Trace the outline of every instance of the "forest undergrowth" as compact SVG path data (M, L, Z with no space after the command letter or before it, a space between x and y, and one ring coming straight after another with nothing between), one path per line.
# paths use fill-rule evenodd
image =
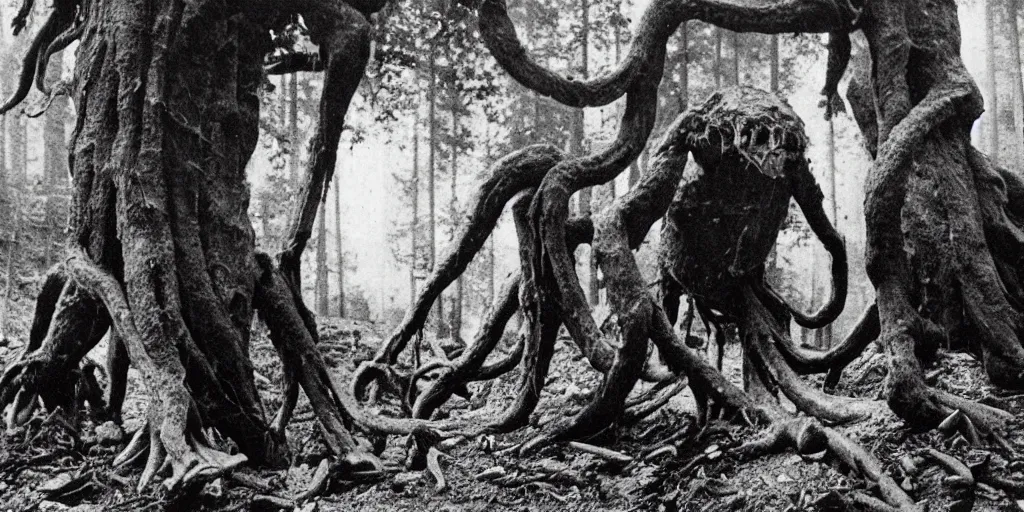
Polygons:
M742 461L730 450L758 433L747 427L716 421L699 430L692 416L693 397L687 388L650 416L614 427L580 445L554 444L522 457L509 449L534 436L548 421L577 413L600 382L597 372L581 370L581 352L563 334L539 406L528 427L512 433L438 445L439 457L424 470L406 471L407 446L391 441L381 456L386 470L362 480L329 480L322 495L304 503L295 499L307 492L328 452L316 432L315 415L303 396L287 431L295 459L289 470L271 471L242 467L219 479L171 493L156 485L136 494L134 488L142 467L113 469L112 460L131 438L111 424L86 423L77 435L58 421L39 416L0 441L0 500L3 510L78 511L143 510L302 510L403 511L407 510L474 511L490 510L557 511L848 510L849 503L840 498L860 489L870 494L857 474L820 454L783 453ZM915 432L904 426L887 408L881 407L869 418L837 429L869 449L912 497L928 500L929 510L1019 510L1023 502L983 482L992 468L1019 478L1024 476L1024 466L1012 467L997 453L971 447L960 433L949 436L939 430ZM381 341L381 327L367 322L329 320L321 323L321 349L336 377L345 382L362 360L370 359ZM1018 413L1024 410L1024 396L999 394L987 384L981 364L965 354L946 353L925 377L938 388ZM470 398L456 397L443 407L440 415L466 419L494 416L513 400L516 385L514 373L490 382L470 384ZM847 369L836 394L876 399L887 369L876 348L871 347ZM259 330L252 347L259 391L268 408L279 406L280 365L265 332ZM144 394L129 391L124 413L126 431L141 426L145 409ZM733 383L742 379L738 345L728 345L722 371ZM965 485L964 476L943 462L945 454L963 462L976 485ZM18 345L0 347L0 358L8 358ZM136 371L130 374L129 390L141 387ZM634 397L652 387L646 383L633 392ZM101 360L104 343L91 356ZM1024 442L1014 430L1009 441Z

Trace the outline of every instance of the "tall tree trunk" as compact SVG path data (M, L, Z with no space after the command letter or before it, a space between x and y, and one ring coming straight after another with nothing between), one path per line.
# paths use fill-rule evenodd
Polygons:
M288 161L289 169L289 178L290 182L297 191L302 178L299 171L301 150L298 123L298 92L297 73L293 73L286 78L288 80L287 95L287 124L289 143L289 157Z
M265 250L270 250L270 248L277 248L278 244L271 232L270 217L271 217L270 204L271 203L270 194L265 193L260 196L260 216L262 239L261 247Z
M337 269L338 307L338 315L341 319L346 317L346 302L345 285L346 263L343 239L341 202L340 196L341 180L340 174L336 173L335 178L334 198L336 251Z
M680 80L680 112L684 112L689 106L689 38L688 22L683 22L679 28L682 53L682 60L683 58Z
M493 305L495 298L495 286L496 270L494 244L495 236L493 232L488 236L487 275L487 306ZM493 159L490 131L490 123L485 124L485 161L488 167L492 165Z
M315 260L315 303L317 315L321 317L326 317L329 313L329 291L327 263L327 253L326 202L321 201L319 208L317 222L317 236Z
M0 115L0 218L11 219L13 215L13 210L11 204L13 197L7 166L8 155L7 148L7 115ZM0 76L0 97L7 97L6 81Z
M581 57L579 69L579 74L583 80L589 77L589 0L580 0L580 11L581 27L579 44L581 48ZM570 134L570 154L574 156L582 156L584 152L583 144L585 139L585 117L583 109L575 109L573 115L572 130ZM585 262L587 269L587 294L590 304L599 304L599 286L596 261L593 256L593 251L588 249ZM591 215L593 210L593 187L587 187L580 191L578 198L578 211L580 215L587 216Z
M454 244L459 225L461 225L458 198L458 155L459 151L458 144L460 137L460 116L461 100L457 88L453 88L451 95L450 107L452 133L450 138L451 168L450 213L451 225L451 243ZM456 279L456 290L452 300L450 316L450 326L451 336L457 340L461 340L462 320L464 293L464 283L462 274Z
M842 232L839 225L836 190L836 155L834 122L831 117L828 121L828 129L826 141L827 148L826 191L828 202L826 206L831 215L832 224L838 232ZM831 347L833 335L833 325L829 324L815 331L815 346L822 349L827 349ZM814 271L823 267L819 263L821 250L816 247L814 253ZM815 302L814 307L818 307Z
M732 32L732 42L734 58L733 61L733 71L734 85L741 85L740 68L742 49L742 35L737 32Z
M1000 128L999 123L1000 115L998 97L998 87L996 74L995 13L995 0L986 0L985 7L986 59L986 73L988 84L988 95L986 107L987 119L986 127L988 138L988 154L995 165L999 165L1000 159Z
M715 89L717 90L721 89L722 83L722 61L723 29L718 26L714 27L715 37L715 51L713 65L713 70Z
M417 280L416 276L418 259L419 211L419 129L420 125L419 110L418 106L413 109L413 124L412 128L413 148L413 155L411 185L412 195L412 208L410 226L410 247L409 252L410 256L409 271L410 303L410 307L415 304L417 293Z
M45 212L45 247L44 260L47 267L51 264L55 245L63 228L62 224L66 221L65 213L68 202L64 199L65 189L68 182L67 159L67 148L64 123L68 116L68 98L64 95L57 95L46 110L43 129L44 191L46 195ZM63 71L62 52L58 52L52 56L46 72L46 80L51 84L60 80Z
M495 238L493 234L489 237L488 244L488 284L487 288L488 304L493 304L495 297L495 282L496 272L495 249Z
M1015 135L1018 163L1024 158L1024 76L1022 76L1022 66L1020 41L1019 24L1018 20L1020 0L1010 0L1008 16L1013 69L1014 84L1013 88L1015 106L1014 113Z
M614 24L613 36L614 40L613 46L614 50L614 64L618 64L621 59L621 29L620 24L616 21ZM610 199L609 204L614 201L617 195L616 184L617 179L611 179L607 185L607 194ZM613 112L614 117L621 117L622 107ZM604 129L605 121L607 119L602 119L602 130ZM631 167L631 168L635 166L635 159Z
M8 323L10 315L10 305L12 297L12 291L15 280L14 276L17 266L16 257L22 252L19 247L22 215L19 208L18 195L12 193L9 199L11 210L13 214L9 219L11 223L11 227L8 251L5 264L5 278L2 308L0 308L0 340L6 340Z
M772 34L770 37L770 53L769 57L770 63L770 91L778 93L779 89L779 34Z
M340 470L380 470L379 461L360 446L348 431L353 417L329 379L326 363L315 347L316 323L302 300L299 266L336 159L336 151L349 105L366 68L371 28L365 14L346 4L309 3L315 11L287 12L289 18L304 18L311 39L319 43L324 84L304 192L286 246L275 265L269 255L256 253L245 168L259 140L259 88L266 76L265 57L276 50L267 27L280 22L249 2L161 2L153 0L90 0L88 17L79 17L76 2L56 2L34 46L46 48L59 34L80 35L71 95L77 103L78 122L71 141L72 209L67 254L57 272L51 273L38 299L35 322L50 325L44 334L30 336L26 355L5 369L0 397L37 396L49 410L77 411L78 365L111 328L123 363L114 377L125 381L129 358L149 394L146 423L124 457L149 455L137 489L141 492L164 466L170 469L169 488L222 474L247 459L257 465L284 466L290 457L284 429L292 412L286 405L272 428L254 382L249 347L253 316L258 311L283 362L287 397L297 397L299 382L320 421L319 432ZM240 454L220 453L204 433L213 428L234 442Z
M429 140L427 192L428 198L428 226L429 254L428 271L433 273L436 263L437 254L436 233L436 202L435 193L436 157L438 143L436 131L437 76L436 63L436 56L437 46L433 39L429 45L428 68L429 75L428 96L428 136ZM442 298L435 303L434 318L435 328L438 336L447 336L447 321L444 311L444 302Z
M12 184L19 186L23 186L28 183L27 164L27 124L24 116L13 116L9 121L7 125L9 139L10 163L10 176ZM7 118L12 116L2 116Z

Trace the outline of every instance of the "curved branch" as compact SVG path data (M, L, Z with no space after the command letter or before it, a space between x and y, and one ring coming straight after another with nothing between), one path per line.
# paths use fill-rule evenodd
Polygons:
M525 342L526 336L522 335L515 335L516 342L512 350L500 359L489 364L483 365L471 379L475 381L483 381L495 379L507 373L517 366L522 359L525 349Z
M25 28L28 16L31 12L34 5L34 0L22 0L22 4L12 21L13 34L16 36Z
M58 9L52 12L32 42L22 60L22 65L16 89L12 94L0 107L0 115L7 113L26 98L30 90L40 56L44 50L67 24L67 13Z
M393 364L410 339L422 329L431 308L443 291L464 271L483 245L496 224L506 204L522 191L537 186L549 170L564 158L564 154L556 148L546 145L534 145L514 152L494 163L489 177L480 187L473 202L473 210L467 217L454 238L457 242L447 248L441 262L434 270L418 295L414 304L407 312L399 327L375 355L374 362L388 364Z
M780 352L798 374L810 374L826 372L840 372L851 362L873 341L880 335L880 326L877 305L872 304L863 313L851 333L840 343L825 351L804 348L796 345L791 338L783 336L775 339Z
M114 277L94 264L82 249L73 249L65 261L65 268L69 276L75 283L96 296L102 301L128 352L134 367L140 371L144 382L152 397L151 406L157 414L150 416L159 423L161 442L171 457L179 461L193 460L187 455L191 452L186 435L186 424L192 399L185 385L185 371L175 346L161 340L146 340L138 330L123 289Z
M762 1L740 0L654 0L644 12L626 56L614 70L600 77L584 80L562 77L542 66L532 59L519 39L504 0L479 0L477 7L480 32L489 50L503 68L516 80L529 89L569 106L580 107L607 105L624 94L647 73L646 69L664 49L667 40L684 21L700 20L737 32L783 33L788 32L827 32L849 30L859 11L846 0L782 0ZM477 0L462 0L468 6Z
M309 21L311 33L321 45L321 53L325 55L326 67L323 90L319 105L319 122L310 146L309 164L297 211L293 217L286 246L278 256L281 268L289 282L299 283L300 258L312 233L319 202L326 198L326 185L331 180L337 158L337 150L349 106L364 73L369 58L370 36L370 24L362 14L342 2L330 2L331 6L339 3L337 15L328 19L317 18Z
M55 265L48 272L45 280L37 297L33 321L29 337L29 342L26 348L26 352L35 350L40 347L49 329L58 301L67 282L67 277L63 270L61 265Z
M616 356L605 344L603 335L590 313L590 307L576 274L573 257L566 243L566 225L569 197L578 190L607 181L615 177L640 154L653 127L657 104L657 89L665 53L660 49L643 82L631 89L617 138L611 146L595 154L562 162L549 172L530 206L531 228L533 232L532 271L538 276L537 289L539 303L554 304L566 313L563 320L574 341L597 369L610 368ZM613 205L621 222L628 248L638 247L652 225L667 209L684 168L687 154L678 129L681 118L669 130L657 153L653 171L640 185ZM598 264L605 275L621 271L598 259ZM602 241L596 238L593 247L599 252Z
M481 367L500 339L507 323L519 307L520 274L516 273L503 285L499 301L491 311L471 345L455 360L451 362L451 370L442 374L430 387L417 397L412 407L412 418L429 418L435 409L447 400L454 392L457 386L462 385L474 375L479 373Z
M823 98L818 105L825 109L825 120L832 119L836 114L845 112L845 105L838 92L838 86L849 63L852 46L849 32L843 31L837 31L829 33L828 50L828 58L825 84L821 92Z
M46 76L50 60L54 54L64 50L81 36L89 20L76 24L73 16L68 24L64 27L64 31L51 41L44 51L40 53L36 67L36 74L35 81L37 89L48 96L51 94L51 89L46 83Z
M771 341L772 338L777 338L785 335L779 333L774 319L749 287L745 287L743 292L745 313L743 342L745 350L749 350L759 358L771 372L783 393L801 410L816 417L835 422L847 422L862 419L868 416L873 405L864 401L827 395L809 386L792 370Z
M762 283L755 286L754 290L762 299L784 305L799 325L809 328L821 328L833 322L843 311L847 297L848 281L848 268L844 242L829 220L822 206L823 195L808 167L807 160L801 160L799 171L792 173L790 177L792 195L800 207L811 229L819 239L831 257L831 272L832 286L830 298L818 312L808 315L789 304L768 286Z

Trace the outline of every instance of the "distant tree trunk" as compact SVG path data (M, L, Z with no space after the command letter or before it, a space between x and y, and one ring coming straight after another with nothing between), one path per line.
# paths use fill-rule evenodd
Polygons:
M415 303L417 292L417 280L416 276L418 257L419 206L419 124L419 110L417 106L413 111L413 124L412 128L413 148L412 176L411 180L412 198L412 213L410 225L410 262L409 267L410 307Z
M621 27L617 20L614 23L614 29L613 33L614 41L614 63L617 64L621 61ZM616 183L617 179L611 179L607 185L607 192L610 199L609 204L617 197ZM615 117L621 116L622 109L621 107L614 112ZM604 125L604 119L602 122L602 130ZM633 164L631 167L635 166L635 159Z
M772 34L770 37L769 52L769 83L770 91L774 93L779 93L780 55L780 39L778 34ZM778 289L781 284L781 270L778 266L778 258L777 241L773 245L766 262L765 279L768 284ZM798 327L802 341L806 341L806 328L802 327Z
M742 35L737 32L732 32L732 43L734 56L733 63L733 69L734 85L741 85L740 67L742 48Z
M8 178L7 161L7 116L3 114L0 118L0 218L5 219L11 219L13 210L10 204L13 199L10 186L11 184ZM7 97L6 81L0 76L0 97Z
M583 80L589 77L589 0L581 0L580 6L581 26L580 37L581 57L579 73ZM585 137L585 117L583 109L575 109L573 115L572 130L570 136L570 154L574 156L582 156L584 151L583 144ZM599 284L597 276L597 266L592 250L588 250L586 259L587 273L587 294L590 305L599 304ZM578 209L579 214L585 216L591 215L593 210L593 187L587 187L580 191Z
M1016 129L1017 151L1018 158L1024 158L1024 76L1022 76L1022 67L1020 41L1019 26L1018 20L1020 0L1010 0L1008 17L1010 26L1009 30L1013 65L1014 87L1013 85L1015 106L1014 119Z
M451 92L451 112L452 132L450 149L451 157L451 189L450 210L452 242L454 244L460 221L458 198L458 141L460 140L459 127L460 111L461 105L458 91L455 87ZM449 328L451 332L451 336L457 340L461 339L463 303L464 297L464 284L463 277L461 273L456 282L456 291L452 299Z
M495 252L495 238L493 234L489 237L488 246L488 285L487 289L488 297L488 304L493 304L495 297L495 275L496 271Z
M689 37L688 22L683 22L680 27L680 34L682 54L682 66L680 80L680 112L684 111L688 108L689 100Z
M779 89L779 34L772 34L770 37L771 40L770 45L770 91L778 93Z
M715 53L713 65L713 69L715 88L717 90L721 89L722 63L722 53L723 33L723 29L718 26L714 27L715 37Z
M67 143L65 137L65 121L68 117L68 98L64 95L57 95L44 114L43 145L44 175L43 180L46 197L45 209L46 213L45 224L45 247L44 260L47 267L51 264L55 242L59 239L66 217L67 202L64 198L68 181L67 156ZM62 52L58 52L52 56L47 68L46 79L51 84L60 80L63 69Z
M340 175L336 173L335 178L334 198L335 220L336 253L337 265L338 308L338 315L341 319L346 317L346 305L345 282L346 265L342 232L342 217L340 193L341 183Z
M828 196L827 206L831 214L833 226L841 233L837 212L838 214L836 191L836 156L834 123L831 117L828 121L828 131L826 140L827 148L826 188ZM815 344L818 348L827 349L832 346L833 326L831 323L815 331ZM814 269L819 269L820 250L816 247L814 253Z
M7 125L9 139L10 163L10 175L12 184L23 185L27 184L28 180L27 167L27 125L24 116L13 116L9 121ZM5 118L10 117L5 114Z
M488 254L487 258L488 266L487 277L488 281L487 290L487 305L490 306L495 301L495 274L496 270L494 244L495 236L492 232L488 238ZM493 163L492 146L490 140L490 123L485 124L485 163L489 166Z
M291 184L297 189L301 181L302 176L299 171L300 161L300 151L298 121L298 94L297 73L292 73L288 78L287 112L288 116L287 122L289 142L289 179Z
M326 218L326 202L321 201L319 207L317 222L317 234L315 264L315 304L317 315L321 317L326 317L329 313L329 291L327 263L327 241Z
M429 46L428 69L429 75L428 98L428 135L429 139L427 192L428 198L428 221L429 259L428 271L433 272L436 262L437 255L436 234L436 210L435 185L437 141L436 126L437 121L436 116L437 88L436 52L437 46L432 40ZM434 313L435 326L438 336L447 336L447 324L444 312L444 299L437 301Z
M999 121L1000 117L998 97L998 88L996 73L995 17L995 0L986 0L985 9L986 53L986 72L988 84L988 95L986 107L987 115L988 155L995 165L999 165L1000 161Z
M20 240L21 220L22 216L19 209L18 197L12 193L9 201L13 215L9 218L12 224L6 262L4 291L2 309L0 309L0 340L5 340L7 333L7 325L10 314L10 304L12 296L12 291L17 260L16 259L21 252L18 247Z
M270 206L271 201L269 193L263 193L260 197L260 219L262 235L262 246L265 250L278 247L277 241L274 238L271 233L270 219L271 215Z

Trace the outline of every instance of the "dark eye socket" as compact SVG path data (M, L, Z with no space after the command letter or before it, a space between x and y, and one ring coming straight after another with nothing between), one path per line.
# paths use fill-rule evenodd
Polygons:
M761 129L757 129L755 133L756 133L754 141L755 145L764 145L768 143L769 138L769 134L767 130Z

